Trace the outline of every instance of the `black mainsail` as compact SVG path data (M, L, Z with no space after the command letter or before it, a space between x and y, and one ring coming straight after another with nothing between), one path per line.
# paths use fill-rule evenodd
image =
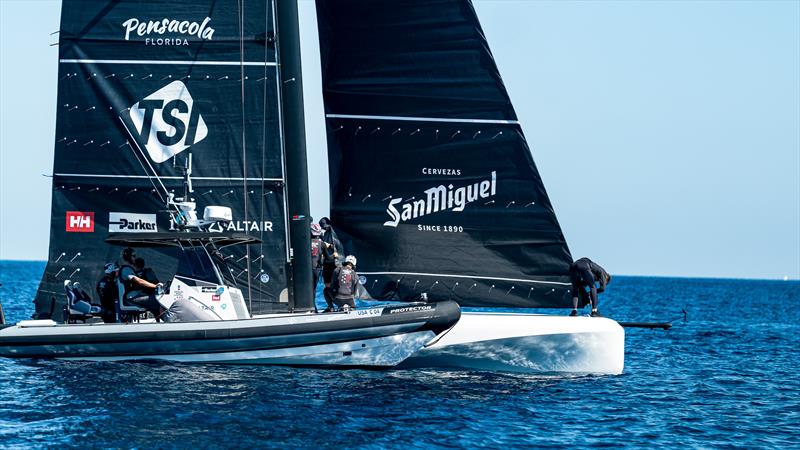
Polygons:
M571 256L471 2L463 0L338 1L316 0L328 142L332 221L346 248L357 255L364 286L375 299L415 300L424 292L432 299L454 299L464 306L541 307L571 307L568 278Z
M207 205L231 206L234 221L211 231L243 232L256 236L263 242L246 250L225 250L222 254L245 295L250 291L251 313L286 310L289 251L286 213L285 168L279 100L280 84L276 59L274 4L265 1L189 0L121 2L117 1L64 0L59 45L58 99L49 260L35 300L37 318L53 312L53 318L60 321L64 279L79 281L88 289L100 278L104 262L117 261L120 249L103 242L110 232L160 232L174 228L165 206L167 194L184 195L185 170L190 169L191 190L200 217ZM174 253L156 250L141 254L163 280L170 278L177 264Z

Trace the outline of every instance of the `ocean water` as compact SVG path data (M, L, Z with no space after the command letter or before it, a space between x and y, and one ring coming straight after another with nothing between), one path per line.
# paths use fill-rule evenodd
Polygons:
M0 360L0 448L76 447L201 448L249 447L284 448L440 448L483 447L500 448L587 447L800 448L800 359L797 342L800 335L800 282L630 277L618 276L601 299L601 311L618 320L661 321L675 318L672 330L626 330L626 368L621 376L543 376L481 372L421 370L395 371L341 371L242 366ZM33 313L32 301L44 264L0 261L0 299L10 322L26 319Z

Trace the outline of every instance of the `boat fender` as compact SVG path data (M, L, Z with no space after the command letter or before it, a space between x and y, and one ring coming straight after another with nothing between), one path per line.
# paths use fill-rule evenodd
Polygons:
M40 320L27 320L21 321L16 325L21 328L44 327L53 327L57 325L55 321L48 319L44 319Z
M216 321L222 319L212 311L203 309L202 304L196 301L191 298L184 298L176 299L163 315L165 322L184 322L207 321Z

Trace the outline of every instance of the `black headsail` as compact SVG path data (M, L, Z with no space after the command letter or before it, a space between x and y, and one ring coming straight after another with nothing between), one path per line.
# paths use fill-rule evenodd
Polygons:
M471 3L464 0L339 1L317 0L329 155L332 221L347 249L357 255L365 287L375 299L414 300L424 291L432 299L454 299L464 306L559 307L570 306L568 275L570 253Z
M60 319L64 280L79 281L90 290L101 275L104 262L118 260L120 248L104 243L109 232L163 232L172 228L165 204L168 192L184 195L184 172L190 167L191 193L201 217L206 206L219 205L233 208L233 223L212 230L250 233L263 242L247 248L226 248L223 253L245 297L250 293L253 313L287 309L286 268L288 257L284 171L274 30L274 9L269 2L226 0L117 1L63 0L59 50L58 101L49 261L36 298L38 317L48 314L55 298L54 319ZM175 254L167 250L138 250L163 281L169 279L176 267Z

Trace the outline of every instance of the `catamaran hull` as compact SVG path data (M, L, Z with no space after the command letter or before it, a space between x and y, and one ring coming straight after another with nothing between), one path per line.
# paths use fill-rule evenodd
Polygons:
M624 329L614 321L606 318L574 317L523 314L463 313L458 323L450 330L401 364L400 368L443 368L534 373L609 374L621 374L624 367Z
M107 361L158 360L188 363L215 363L238 364L282 365L302 367L307 366L332 367L330 368L363 367L386 368L395 366L416 352L437 335L431 331L420 331L389 336L330 344L315 345L287 348L208 353L170 354L139 356L65 357L57 359L74 360Z
M337 367L393 367L419 350L429 341L452 326L459 319L460 311L454 301L439 304L376 308L337 314L312 314L267 316L244 320L182 323L47 325L39 321L0 329L0 356L16 358L47 358L100 361L163 360L181 362L199 362Z

